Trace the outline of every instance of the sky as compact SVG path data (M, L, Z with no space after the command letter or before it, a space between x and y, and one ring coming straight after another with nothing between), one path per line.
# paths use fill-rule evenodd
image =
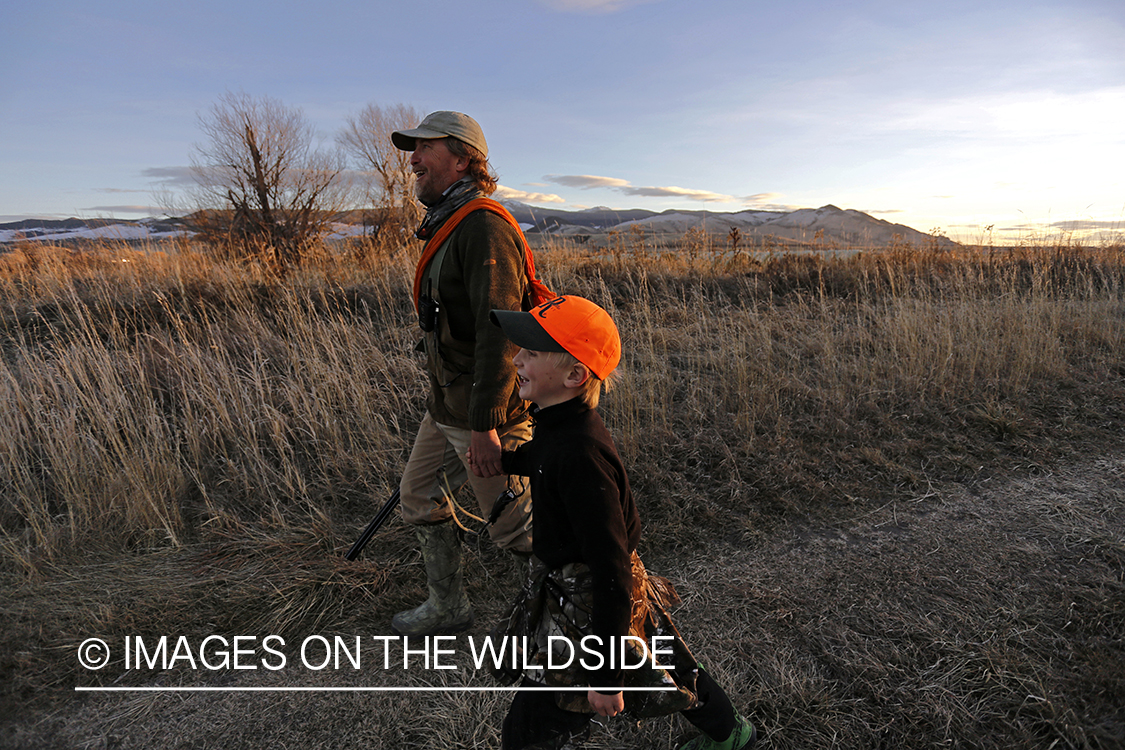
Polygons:
M592 207L734 211L809 208L830 204L961 240L1125 230L1125 4L1118 0L946 0L792 0L786 3L734 0L437 0L294 3L272 1L42 0L7 5L0 28L0 223L28 218L137 218L164 213L162 195L182 190L190 159L204 141L199 120L228 92L275 99L304 113L327 148L347 118L369 104L463 111L481 122L501 185L500 195L538 206L571 210Z

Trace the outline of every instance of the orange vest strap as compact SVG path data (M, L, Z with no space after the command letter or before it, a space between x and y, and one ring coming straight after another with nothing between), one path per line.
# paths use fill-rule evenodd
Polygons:
M470 201L456 211L426 243L417 265L413 287L413 298L417 311L422 281L426 267L449 236L464 218L475 211L483 209L497 214L515 229L524 246L525 254L525 268L533 294L532 299L534 304L538 304L537 299L549 299L555 297L536 276L533 257L530 247L517 221L503 205L491 198L481 197Z

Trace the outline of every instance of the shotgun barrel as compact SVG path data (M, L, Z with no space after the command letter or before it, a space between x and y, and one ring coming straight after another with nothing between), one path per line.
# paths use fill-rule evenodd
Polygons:
M375 516L349 550L345 556L347 561L354 561L377 531L384 523L400 502L400 491L397 487L394 492L379 510Z

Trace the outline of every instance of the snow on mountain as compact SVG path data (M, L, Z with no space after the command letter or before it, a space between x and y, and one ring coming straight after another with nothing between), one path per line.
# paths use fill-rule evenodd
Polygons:
M760 240L771 238L781 243L818 243L857 246L881 246L889 244L897 237L900 241L917 244L932 240L930 236L904 225L890 223L856 210L844 210L832 205L814 209L799 209L791 212L749 211L734 213L692 212L668 212L619 224L616 228L623 229L636 226L650 232L661 234L682 233L697 227L712 234L728 234L735 228L744 238Z
M183 235L190 232L179 222L153 219L131 221L66 219L68 220L28 220L0 225L0 243L11 243L24 240L55 242L71 240L139 240L158 239ZM361 224L333 222L326 237L330 239L344 239L362 236L369 228Z
M87 220L73 218L64 220L28 220L0 225L0 244L26 240L55 242L71 240L133 240L156 239L175 236L186 231L176 222L151 218L136 221L124 220L100 219Z
M572 211L534 207L514 201L502 201L528 232L567 236L596 235L611 231L628 231L634 227L654 235L677 235L697 228L713 235L727 235L735 228L745 240L758 242L775 241L779 244L819 244L843 246L885 246L896 240L917 245L932 242L935 238L904 225L890 223L854 209L841 209L833 205L790 211L747 210L729 213L700 210L669 210L662 213L641 209L615 210L602 207ZM953 244L948 240L939 237L938 242Z
M104 239L119 240L144 239L153 236L148 227L141 225L131 225L115 224L105 226L79 229L56 231L43 230L42 234L37 233L31 238L46 241L55 241L73 239ZM5 233L12 230L4 230Z
M728 235L735 229L745 241L870 247L885 246L896 240L919 245L934 241L933 237L901 224L894 224L853 209L844 210L832 205L786 212L751 210L729 213L694 210L671 210L660 213L642 209L615 210L603 207L573 211L539 208L516 202L504 201L526 233L568 236L589 236L615 231L629 231L635 227L649 235L679 235L696 228L713 235ZM136 221L106 219L30 220L0 225L0 244L29 239L56 242L70 240L144 240L175 236L186 232L181 221L149 218ZM366 229L359 224L335 223L329 239L355 237ZM950 241L938 238L943 244Z

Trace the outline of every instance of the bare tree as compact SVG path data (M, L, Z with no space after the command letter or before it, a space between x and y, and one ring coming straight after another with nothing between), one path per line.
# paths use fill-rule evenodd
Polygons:
M421 209L413 196L414 179L410 163L410 153L398 149L391 143L391 133L396 130L413 128L421 121L422 115L412 107L400 104L383 107L370 103L357 114L346 119L346 125L337 136L337 142L349 156L361 175L367 175L365 202L378 209L376 221L381 230L389 228L400 235L411 234L421 218Z
M254 98L242 93L226 93L199 122L208 142L195 148L191 169L197 186L189 198L197 211L193 214L195 229L208 241L252 253L270 253L283 265L299 260L328 227L333 214L341 209L347 188L343 183L343 158L338 149L327 151L314 148L315 131L300 111L267 97Z

